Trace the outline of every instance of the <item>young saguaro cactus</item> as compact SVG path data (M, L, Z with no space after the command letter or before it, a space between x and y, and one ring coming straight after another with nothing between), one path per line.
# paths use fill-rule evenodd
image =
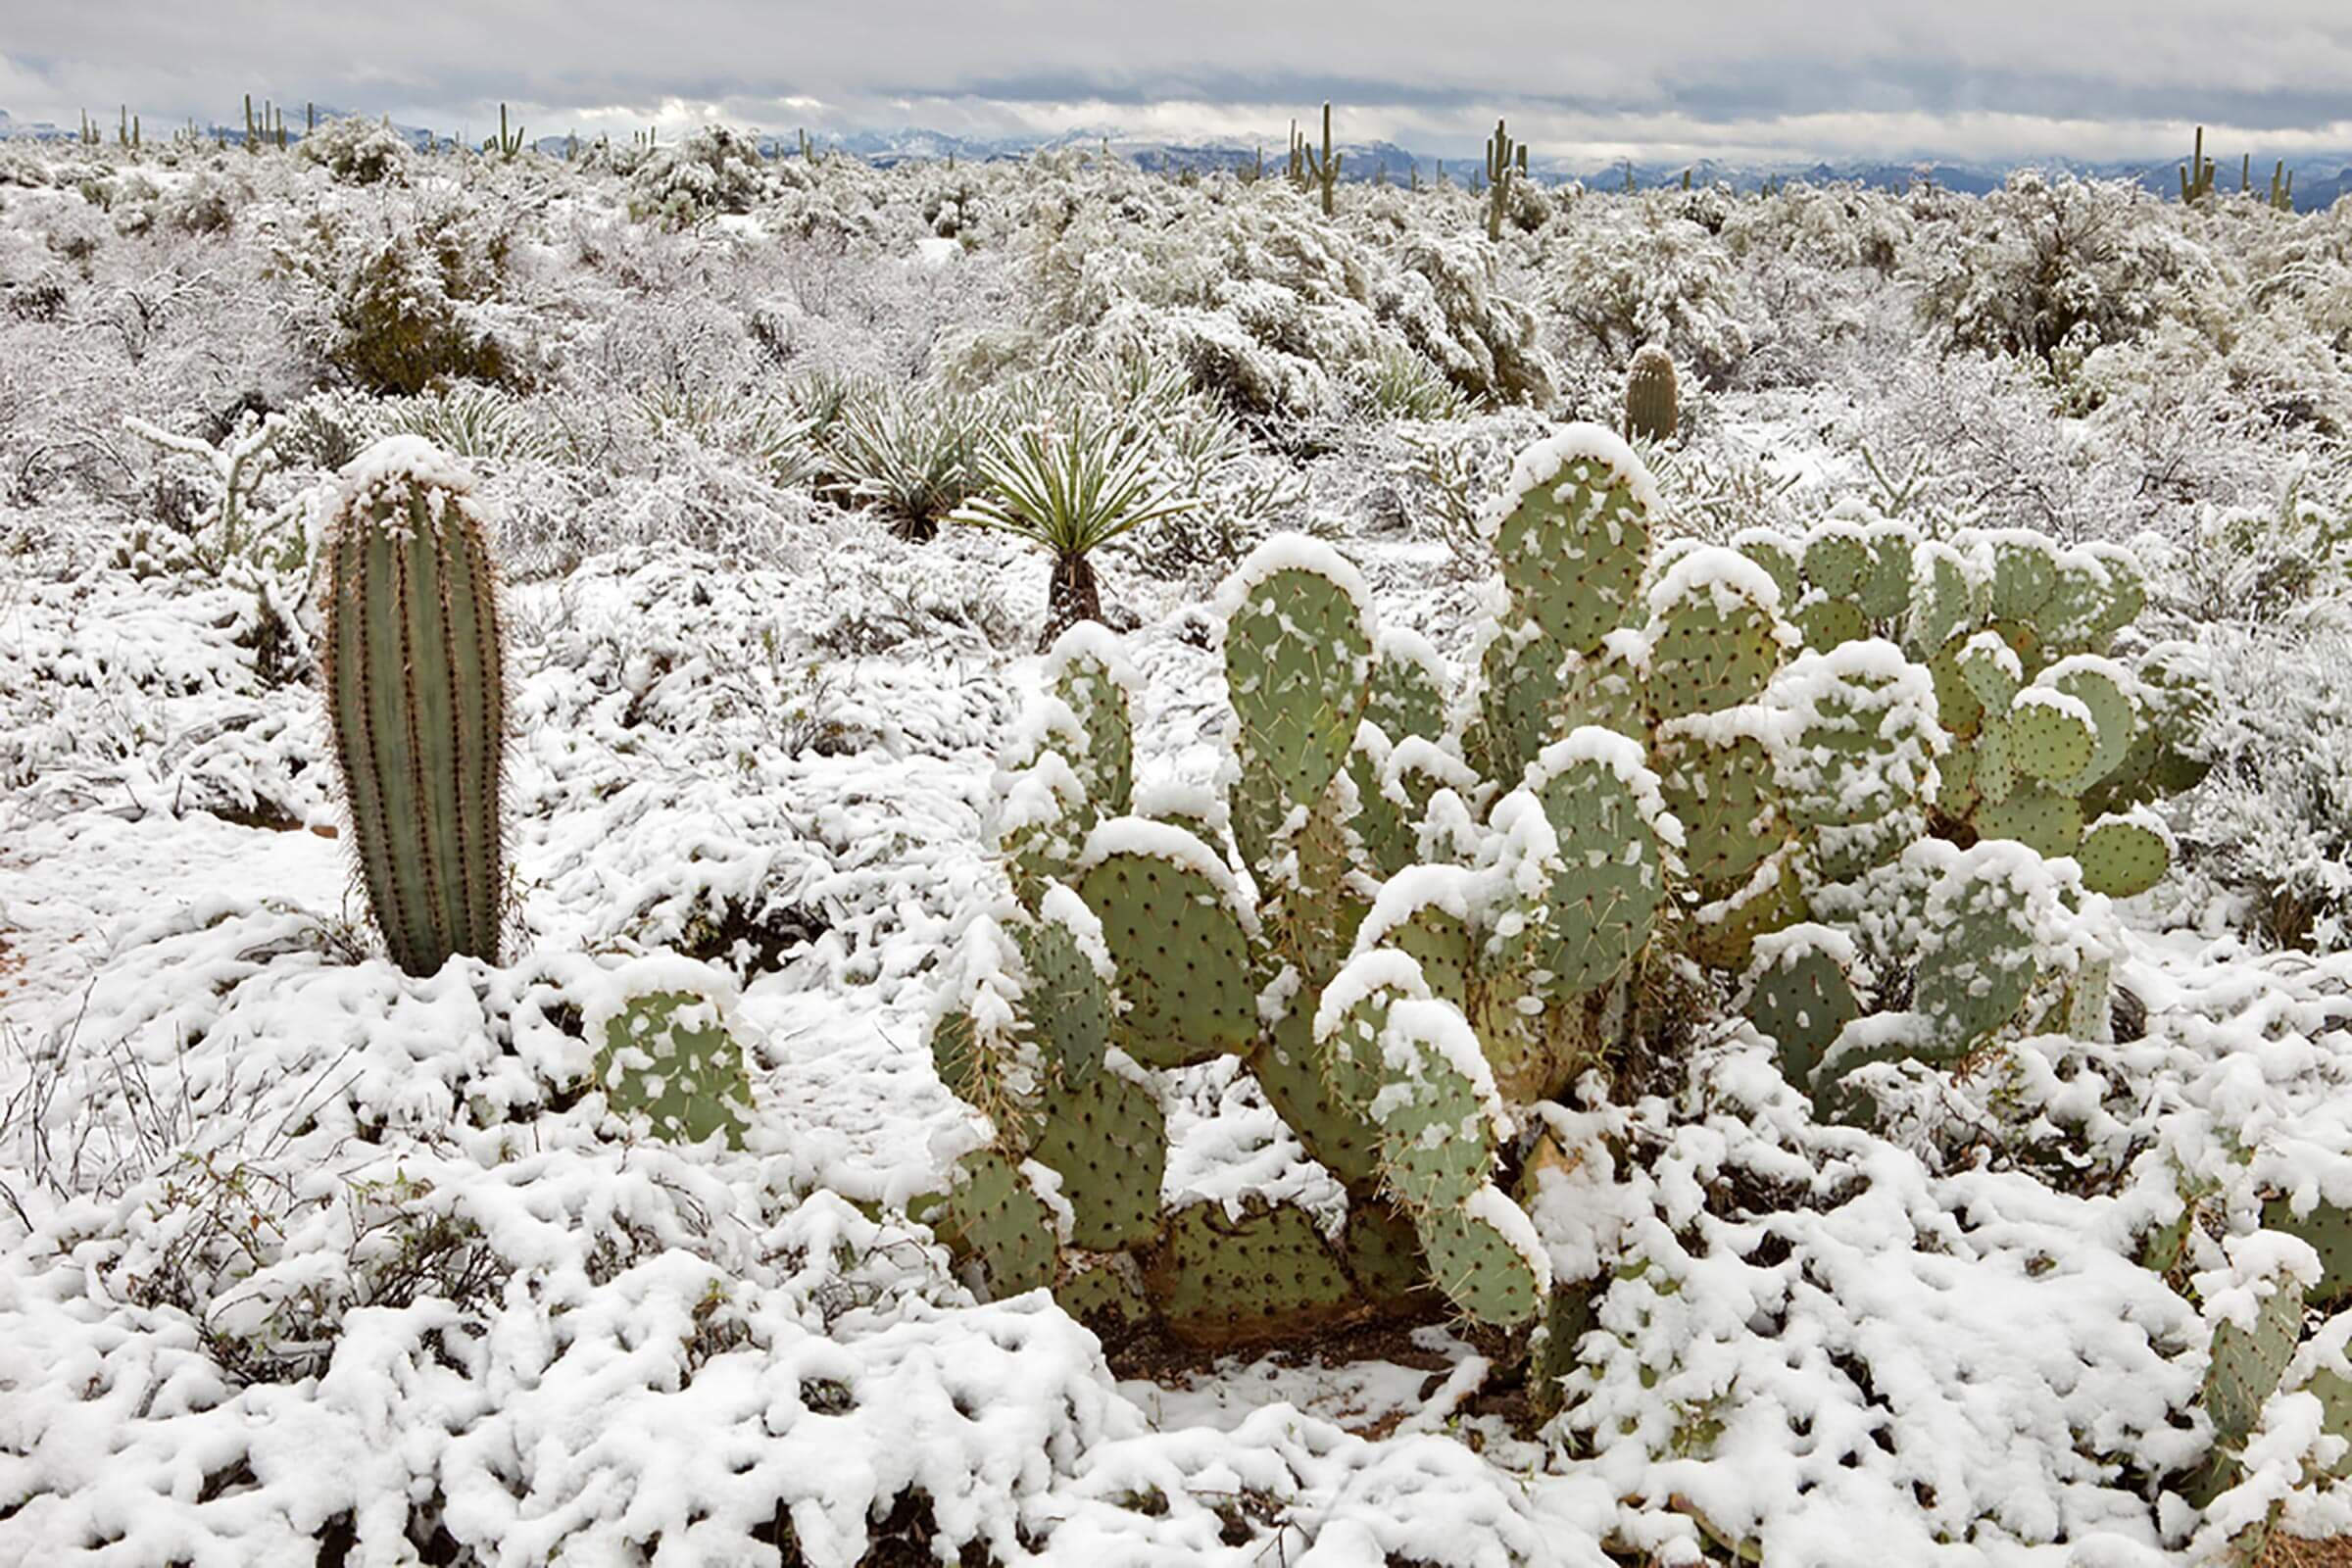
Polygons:
M400 435L374 444L344 468L326 498L324 684L332 740L344 785L358 867L374 918L396 962L412 975L430 975L458 954L497 961L504 892L502 775L506 703L500 603L483 513L471 497L471 476L423 438Z
M1676 371L1671 356L1656 344L1645 344L1635 356L1629 368L1625 396L1625 426L1628 439L1656 443L1671 442L1678 428L1678 387Z

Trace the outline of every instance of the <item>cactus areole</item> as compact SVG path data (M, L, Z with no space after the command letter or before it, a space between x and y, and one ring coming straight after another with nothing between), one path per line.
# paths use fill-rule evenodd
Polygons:
M331 736L343 782L357 869L393 960L411 974L432 975L455 954L497 961L504 892L501 781L506 705L498 589L482 513L470 496L471 476L427 441L407 435L376 443L346 466L324 498L325 620L323 678Z

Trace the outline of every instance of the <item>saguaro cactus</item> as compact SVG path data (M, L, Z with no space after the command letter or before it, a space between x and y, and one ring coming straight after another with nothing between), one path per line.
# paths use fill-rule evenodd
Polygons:
M1502 222L1509 206L1509 189L1513 167L1512 159L1514 144L1507 132L1504 120L1498 118L1494 135L1488 141L1486 164L1490 195L1488 220L1490 240L1499 240Z
M1628 439L1655 442L1671 441L1678 427L1678 381L1671 355L1655 344L1647 344L1636 354L1629 368L1625 396L1625 426Z
M495 569L469 475L422 438L400 435L372 445L341 472L327 522L324 684L332 739L344 784L356 857L373 915L395 961L413 975L432 975L456 953L497 960L504 893L501 792L505 714L502 630Z
M1340 178L1343 155L1333 149L1331 104L1327 101L1323 107L1322 148L1319 155L1313 145L1301 144L1306 174L1320 188L1322 212L1328 217L1333 215L1336 184Z

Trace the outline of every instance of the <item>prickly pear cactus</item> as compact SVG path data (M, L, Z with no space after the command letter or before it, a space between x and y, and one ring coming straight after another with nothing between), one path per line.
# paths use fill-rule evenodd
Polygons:
M724 975L685 959L653 956L623 967L610 978L610 997L583 1018L586 1035L597 1046L591 1079L612 1111L627 1119L645 1118L656 1138L678 1143L699 1143L717 1135L731 1148L740 1148L750 1123L753 1103L745 1049L729 1025L727 1000L732 988Z
M485 515L473 500L469 475L422 438L402 435L372 445L340 472L327 508L322 548L325 625L321 667L330 734L343 783L356 859L371 911L395 962L412 975L432 975L455 954L497 961L505 915L502 788L506 703L500 601Z

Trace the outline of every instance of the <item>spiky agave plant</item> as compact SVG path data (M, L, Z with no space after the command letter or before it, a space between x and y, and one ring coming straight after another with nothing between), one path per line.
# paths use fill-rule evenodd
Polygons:
M1038 543L1054 554L1044 644L1050 644L1076 620L1101 618L1100 591L1090 552L1139 526L1193 509L1199 502L1171 493L1160 476L1147 432L1078 408L1055 419L1030 421L990 441L977 462L983 488L954 514L954 520L1006 531Z

